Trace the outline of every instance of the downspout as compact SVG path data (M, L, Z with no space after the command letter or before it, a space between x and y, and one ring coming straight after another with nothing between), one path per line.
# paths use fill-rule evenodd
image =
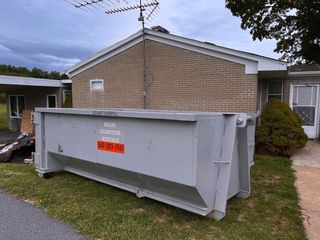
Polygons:
M144 90L143 94L144 104L144 109L147 109L147 76L146 67L147 69L146 62L146 43L145 34L144 21L143 23L143 27L142 31L143 37L143 74Z
M145 29L145 23L143 14L144 8L143 9L141 0L140 1L140 16L138 20L142 22L142 28L143 46L143 51L142 49L143 55L143 83L144 87L143 94L143 108L146 109L147 109L147 83L146 60L146 46Z

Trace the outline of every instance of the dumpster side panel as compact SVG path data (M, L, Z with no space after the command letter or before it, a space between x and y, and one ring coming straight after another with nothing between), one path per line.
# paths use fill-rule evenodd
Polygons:
M63 154L67 156L71 156L75 158L84 159L90 162L96 162L96 152L93 150L96 149L96 141L97 137L96 128L96 120L87 116L80 115L76 117L72 115L56 114L44 113L45 119L44 125L45 133L46 151L53 153L58 153Z
M193 136L194 129L196 125L195 122L182 122L172 121L119 118L85 116L79 115L76 117L72 115L45 113L45 129L46 135L45 139L48 152L62 154L75 158L99 164L103 164L159 178L177 182L182 184L196 186L195 160L192 153L194 141ZM123 144L124 148L124 152L113 152L98 149L97 141L112 142Z

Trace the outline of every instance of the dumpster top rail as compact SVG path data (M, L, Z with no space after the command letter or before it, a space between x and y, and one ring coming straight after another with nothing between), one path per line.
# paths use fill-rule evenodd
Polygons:
M189 121L197 121L203 119L210 118L222 115L230 115L237 114L240 121L239 120L238 127L245 126L247 121L249 121L254 117L255 113L246 114L246 113L220 112L199 112L177 111L160 110L128 109L117 108L99 109L94 109L56 108L36 108L35 111L38 112L49 113L53 113L83 115L105 116L112 117L120 117L137 118L160 119L166 120Z

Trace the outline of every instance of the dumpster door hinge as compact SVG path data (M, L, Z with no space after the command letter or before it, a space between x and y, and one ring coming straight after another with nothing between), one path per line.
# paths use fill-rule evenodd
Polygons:
M32 114L32 123L35 125L39 125L41 122L41 114L34 112Z

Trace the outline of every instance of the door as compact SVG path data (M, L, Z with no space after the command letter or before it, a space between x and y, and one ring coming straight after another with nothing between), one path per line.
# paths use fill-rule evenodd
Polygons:
M319 101L318 97L319 93L319 85L305 84L307 85L292 85L291 90L291 100L290 105L294 112L298 113L298 114L304 122L303 127L305 132L311 140L312 139L317 138L318 124L318 115Z
M55 95L47 95L47 107L50 108L57 108L57 96Z

